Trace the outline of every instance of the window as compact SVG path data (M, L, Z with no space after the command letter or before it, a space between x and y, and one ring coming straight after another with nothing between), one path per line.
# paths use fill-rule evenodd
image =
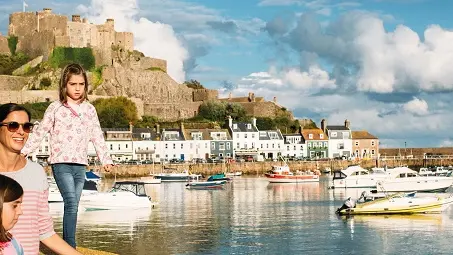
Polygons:
M319 142L318 144L319 148L322 148L323 146L323 142Z
M44 151L47 152L48 152L48 146L45 146L45 147Z
M113 150L113 144L110 144L110 150Z
M310 150L311 146L311 143L311 142L307 144L309 145L307 145Z
M121 150L121 146L122 145L118 144L118 150Z
M181 149L183 149L183 143L181 143Z
M253 141L252 144L251 148L255 148L255 143Z
M269 144L266 144L266 148L269 148Z
M233 124L233 129L237 129L237 124Z
M296 150L296 146L294 146L294 150Z
M320 134L320 139L324 139L324 138L323 134Z
M328 146L327 142L324 142L324 147L327 148Z
M244 148L247 149L247 143L244 143Z
M237 144L236 148L239 149L240 147L240 143L237 143Z
M126 144L125 146L126 150L128 148L128 144Z
M303 150L303 146L301 144L300 150Z
M227 152L226 157L230 158L228 157L231 157L231 155L232 154L228 153Z
M371 154L374 155L375 155L375 150L373 150L375 149L371 150Z
M309 139L313 139L313 134L309 134Z
M278 148L280 149L280 144L278 144Z
M224 143L220 143L219 146L219 150L225 150L225 144Z
M229 150L230 150L230 143L228 143L230 142L226 143L226 149Z
M371 146L375 146L375 141L373 139L371 142Z
M287 151L291 150L290 149L288 145L287 147Z
M338 149L344 149L344 144L343 143L339 143L337 146Z
M208 143L205 143L205 147L207 150L208 146Z
M255 138L255 134L252 134L252 138Z
M237 136L238 140L240 137L238 133Z
M263 148L263 144L261 144L260 147Z
M359 141L355 141L355 146L359 146Z
M173 149L176 149L176 144L173 144Z
M343 132L343 139L349 139L349 132Z
M247 134L244 134L244 138L247 139Z
M331 135L331 137L337 137L337 132L332 132Z
M168 149L168 144L165 144L165 149Z
M213 141L211 144L211 150L215 150L215 144Z
M252 129L251 124L247 124L247 129L251 129L251 127Z

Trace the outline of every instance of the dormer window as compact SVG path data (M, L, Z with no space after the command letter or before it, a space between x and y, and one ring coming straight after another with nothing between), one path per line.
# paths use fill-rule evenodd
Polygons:
M252 129L251 124L247 124L247 129L251 129L251 127Z
M233 129L237 129L237 124L233 124Z
M320 139L323 139L324 138L322 133L321 135L320 133Z
M313 139L313 134L309 134L309 139Z

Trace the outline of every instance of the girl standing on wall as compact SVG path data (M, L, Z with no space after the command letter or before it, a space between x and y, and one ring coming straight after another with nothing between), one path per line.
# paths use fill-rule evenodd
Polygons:
M63 198L64 205L63 228L63 239L72 246L76 247L75 237L77 220L78 207L85 180L86 167L88 163L87 156L88 145L90 140L94 145L99 159L102 163L105 171L109 172L113 164L108 152L95 108L87 99L88 81L85 70L78 64L70 64L63 69L59 86L59 100L50 104L45 113L42 122L34 129L30 138L21 152L25 156L37 149L46 134L50 133L50 162L55 180Z

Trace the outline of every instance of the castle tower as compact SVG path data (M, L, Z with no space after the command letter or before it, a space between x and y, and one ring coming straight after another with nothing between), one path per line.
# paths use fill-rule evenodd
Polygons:
M76 14L72 15L72 22L79 22L80 24L81 20L80 15Z

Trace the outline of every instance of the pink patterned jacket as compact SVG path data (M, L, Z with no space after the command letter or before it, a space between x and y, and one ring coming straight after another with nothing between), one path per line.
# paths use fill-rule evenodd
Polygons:
M93 143L99 159L103 165L109 164L113 164L108 152L95 107L86 100L80 104L80 111L78 117L71 108L58 101L51 103L47 109L41 122L33 131L21 152L26 155L36 150L47 133L50 133L50 156L49 160L51 164L60 163L75 163L88 165L87 157L87 153L89 141Z

